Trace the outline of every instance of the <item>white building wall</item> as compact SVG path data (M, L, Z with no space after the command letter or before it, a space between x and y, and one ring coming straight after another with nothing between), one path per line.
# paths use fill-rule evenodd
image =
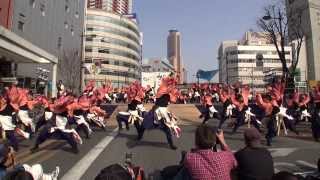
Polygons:
M264 80L265 73L264 72L271 69L279 69L273 71L280 71L282 66L277 53L276 48L272 45L258 46L240 45L226 47L222 56L226 58L220 59L225 62L218 62L223 70L220 71L220 75L226 80L224 82L231 84L239 81L240 82L251 85L254 89L258 90L262 90L266 83ZM263 67L256 67L256 56L259 52L264 56L263 63ZM292 57L291 47L285 47L285 51L289 54L286 55L288 66L291 65Z

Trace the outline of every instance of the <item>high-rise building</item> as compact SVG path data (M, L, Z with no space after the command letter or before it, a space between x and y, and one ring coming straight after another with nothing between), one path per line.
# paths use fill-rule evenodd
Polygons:
M272 77L281 76L282 74L282 65L280 60L275 46L264 37L263 33L247 32L242 41L226 41L221 43L218 54L219 66L219 79L220 83L226 83L231 84L239 82L250 85L253 89L258 91L263 90L265 86L269 81L268 77L272 74ZM285 50L288 67L292 62L292 52L290 46L286 46ZM263 54L263 64L260 66L256 59L258 54Z
M127 85L133 81L140 80L141 76L141 34L137 22L130 18L117 14L99 9L88 9L85 22L86 28L84 43L85 49L85 55L84 64L86 68L84 79L85 83L94 79L98 87L107 80L111 81L114 87L118 87L120 88Z
M303 29L305 34L305 37L301 51L303 52L300 56L299 61L304 61L307 66L307 76L308 80L315 80L320 81L320 40L319 42L320 36L320 0L286 0L286 3L288 14L291 12L300 11L302 12L301 20ZM293 28L291 26L289 22L289 34L291 34ZM293 41L295 40L291 35L291 40Z
M182 59L181 54L181 35L179 31L177 30L170 30L169 33L167 40L167 58L169 61L171 65L173 65L175 72L178 77L178 81L180 84L184 83L184 75Z
M92 8L101 9L106 11L115 13L120 14L131 14L132 12L132 0L88 0L87 2L87 6L88 8Z
M13 5L13 0L1 0L0 3L0 25L4 26L5 28L10 29L12 24Z

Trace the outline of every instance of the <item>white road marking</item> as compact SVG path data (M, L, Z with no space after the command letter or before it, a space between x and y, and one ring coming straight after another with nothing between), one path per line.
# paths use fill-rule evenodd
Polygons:
M86 171L96 159L104 150L109 144L117 135L118 128L117 128L113 130L111 134L107 136L103 139L93 148L79 161L60 179L62 180L80 180L80 179Z
M273 158L278 157L283 157L287 156L292 153L296 151L298 149L296 148L269 148L271 149L267 149L270 151Z
M316 169L319 168L314 164L312 164L305 161L299 160L295 162L297 163L297 164L305 166Z

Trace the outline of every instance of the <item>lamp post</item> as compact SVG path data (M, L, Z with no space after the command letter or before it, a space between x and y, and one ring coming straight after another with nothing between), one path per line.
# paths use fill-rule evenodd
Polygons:
M263 72L263 63L264 65L263 60L264 58L262 53L257 53L256 58L256 65L257 69L261 70ZM260 69L261 67L262 69Z

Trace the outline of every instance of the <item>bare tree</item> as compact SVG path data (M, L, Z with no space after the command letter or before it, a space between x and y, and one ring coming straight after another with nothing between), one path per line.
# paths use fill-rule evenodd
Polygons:
M61 57L58 65L59 73L59 78L62 80L64 85L65 85L65 88L69 89L74 92L78 93L79 91L79 86L81 74L81 63L80 59L79 52L75 51L64 51Z
M274 4L268 6L264 8L264 15L258 20L257 24L260 29L265 32L266 37L269 41L275 45L278 55L282 65L282 76L285 81L286 79L286 87L289 84L294 86L294 77L298 63L300 54L300 50L304 39L304 34L302 20L303 10L305 9L299 8L291 8L287 6L285 0L282 0ZM287 46L291 44L294 48L293 55L293 61L288 66L286 58L285 46ZM291 43L294 41L296 43Z

